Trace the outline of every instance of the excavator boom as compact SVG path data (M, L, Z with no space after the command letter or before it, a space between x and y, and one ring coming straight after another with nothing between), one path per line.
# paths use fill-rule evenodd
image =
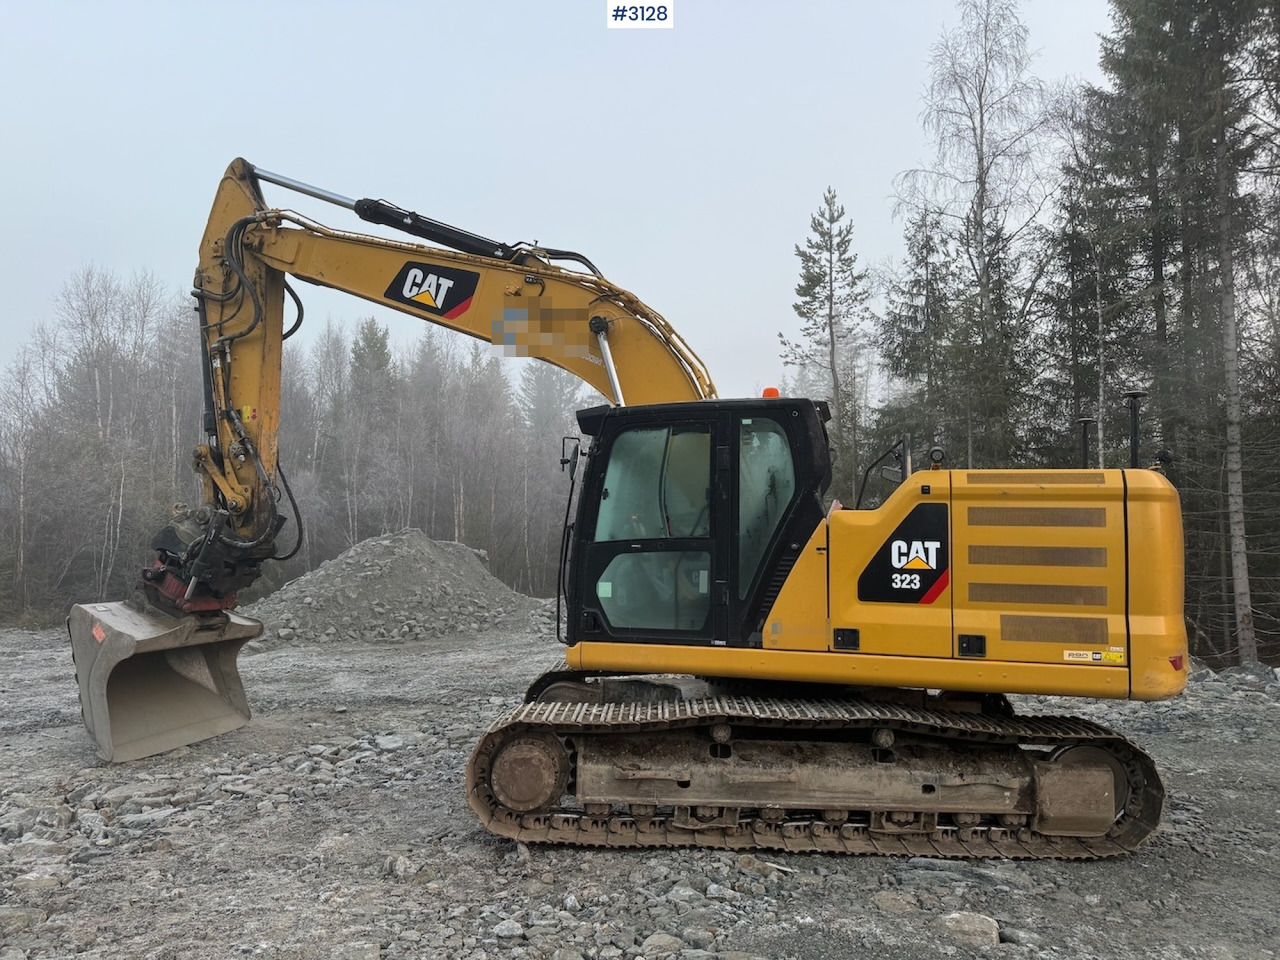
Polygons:
M279 504L294 502L278 457L281 372L286 298L301 302L287 282L289 277L332 288L491 343L507 355L538 358L573 373L615 403L715 397L715 387L699 357L655 310L603 278L587 258L569 251L501 243L438 222L381 200L355 200L275 174L263 173L239 158L229 166L218 187L201 244L193 292L199 317L204 406L201 438L192 455L202 492L198 506L180 505L152 542L157 554L130 603L79 604L68 619L85 721L104 759L133 759L225 732L249 720L249 710L235 663L241 645L261 633L261 624L230 614L239 591L254 583L267 559L281 558L277 538L288 521ZM350 209L367 222L392 227L417 239L398 240L330 228L290 210L269 207L262 195L262 180ZM568 269L552 261L578 262L585 270Z

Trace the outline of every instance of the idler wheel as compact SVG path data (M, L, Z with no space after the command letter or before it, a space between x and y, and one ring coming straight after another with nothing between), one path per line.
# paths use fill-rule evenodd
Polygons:
M1054 752L1051 758L1054 762L1066 764L1084 764L1105 765L1111 769L1115 781L1114 798L1114 813L1117 818L1123 810L1128 792L1128 779L1122 763L1112 752L1094 745L1084 744L1063 747Z
M554 804L564 793L568 782L570 763L566 750L559 740L551 735L525 734L511 738L499 748L492 761L489 775L490 787L495 797L505 808L521 813L533 812Z

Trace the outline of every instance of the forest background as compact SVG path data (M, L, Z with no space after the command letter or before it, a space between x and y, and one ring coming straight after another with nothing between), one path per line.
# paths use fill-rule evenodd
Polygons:
M1262 0L1112 0L1112 30L1101 42L1102 85L1046 84L1037 77L1016 1L961 0L959 22L932 46L922 121L937 152L892 184L904 228L902 255L885 268L859 266L855 231L833 188L817 199L808 234L797 245L796 322L779 317L780 355L790 371L783 391L831 401L835 496L851 503L865 467L902 433L911 434L916 456L942 445L952 467L1080 466L1082 430L1090 436L1090 466L1129 465L1128 392L1141 392L1143 465L1159 460L1182 497L1186 533L1187 619L1194 653L1220 661L1280 657L1280 495L1274 453L1280 445L1280 5ZM559 469L561 437L574 432L573 410L591 401L576 381L545 364L527 363L516 377L485 347L430 328L409 348L395 348L377 319L364 319L351 328L329 321L307 347L285 346L280 450L307 527L301 551L254 588L268 591L368 537L410 526L487 551L493 572L521 592L552 593L568 486ZM0 621L39 624L59 620L70 602L126 596L171 505L197 496L189 456L200 416L198 354L191 306L145 270L127 279L89 266L67 277L50 320L39 325L0 379Z

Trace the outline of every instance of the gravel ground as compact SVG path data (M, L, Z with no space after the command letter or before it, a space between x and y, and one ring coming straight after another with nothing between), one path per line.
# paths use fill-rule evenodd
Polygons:
M80 723L68 643L57 633L0 630L0 960L66 957L227 958L630 958L700 960L854 957L1254 958L1274 957L1280 930L1280 792L1276 756L1280 687L1272 673L1201 672L1185 696L1164 705L1018 699L1022 711L1078 713L1117 727L1155 755L1170 795L1163 827L1139 853L1116 860L1088 863L923 860L692 851L613 852L516 845L484 833L462 797L463 768L472 743L490 719L518 701L529 680L561 656L532 603L524 626L408 639L396 644L335 638L323 645L273 646L241 658L255 719L239 731L161 756L109 767L99 762Z

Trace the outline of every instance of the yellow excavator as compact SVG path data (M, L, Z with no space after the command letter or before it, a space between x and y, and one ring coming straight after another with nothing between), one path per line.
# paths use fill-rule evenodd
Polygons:
M467 768L467 801L490 832L523 841L616 847L682 846L964 857L1099 858L1134 850L1160 822L1164 791L1151 758L1116 732L1078 718L1014 715L1007 693L1156 701L1178 695L1187 681L1181 514L1175 489L1152 470L944 470L940 450L917 472L903 455L898 487L874 510L848 510L824 498L830 479L826 403L796 398L720 399L701 361L663 318L574 252L489 240L380 200L350 199L235 160L221 181L200 250L195 291L202 354L204 421L193 461L203 489L200 505L180 508L154 539L155 556L130 602L76 605L68 620L84 718L104 760L136 759L237 728L250 717L235 658L263 625L233 613L237 596L280 551L291 493L277 457L281 350L290 277L331 287L570 370L610 401L577 414L588 447L563 458L579 495L561 547L564 667L534 680L522 704L497 720L477 743ZM264 182L353 210L360 218L407 234L403 241L332 229L263 200Z

